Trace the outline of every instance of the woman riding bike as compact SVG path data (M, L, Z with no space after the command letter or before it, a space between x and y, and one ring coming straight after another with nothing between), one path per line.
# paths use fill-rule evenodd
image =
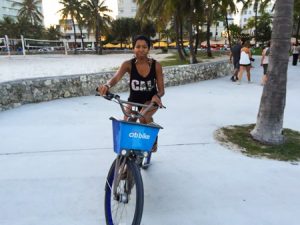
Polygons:
M111 79L105 84L98 87L98 91L103 97L109 90L109 89L118 83L127 72L130 76L130 80L129 85L130 89L130 93L128 101L133 102L144 104L148 104L152 102L156 104L161 108L162 104L161 98L164 94L164 82L162 70L162 66L155 60L148 56L150 49L150 41L147 37L140 35L135 38L134 43L133 50L134 54L134 58L123 62L121 66ZM157 110L158 109L154 109L149 111L144 114L144 117L139 119L140 123L147 124L153 122L153 118L152 117ZM155 152L157 148L157 142L153 147L153 152ZM128 104L127 110L131 110L132 106ZM140 110L141 112L145 109L141 108Z

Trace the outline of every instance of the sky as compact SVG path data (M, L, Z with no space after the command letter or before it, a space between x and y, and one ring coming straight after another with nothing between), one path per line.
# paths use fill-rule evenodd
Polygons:
M59 0L43 0L43 8L44 14L45 26L48 27L51 25L55 25L58 24L59 18L59 14L56 12L59 11L61 9L61 5L59 4ZM113 10L113 16L115 16L117 12L117 0L105 0L106 5L112 10Z

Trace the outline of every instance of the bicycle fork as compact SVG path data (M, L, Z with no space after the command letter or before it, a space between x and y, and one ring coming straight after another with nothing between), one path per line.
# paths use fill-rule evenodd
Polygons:
M128 169L127 161L127 157L122 156L118 156L116 159L114 173L113 188L112 186L113 192L114 200L127 204L129 199L128 197L130 193L132 186L130 183L130 179L129 177L130 175Z

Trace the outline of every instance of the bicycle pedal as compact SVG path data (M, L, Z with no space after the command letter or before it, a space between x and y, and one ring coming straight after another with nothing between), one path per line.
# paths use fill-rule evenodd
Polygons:
M144 169L148 168L151 164L150 162L150 158L146 157L145 157L142 162L141 165L142 168Z
M147 169L151 164L152 163L143 163L142 166L143 169Z

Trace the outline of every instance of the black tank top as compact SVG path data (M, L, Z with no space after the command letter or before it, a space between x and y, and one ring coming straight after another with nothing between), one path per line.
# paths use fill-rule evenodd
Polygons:
M155 62L156 62L153 58L149 74L145 77L141 76L138 72L135 64L136 60L134 57L131 61L130 85L130 94L128 100L129 101L140 103L142 104L146 102L151 100L154 95L157 94L156 81L156 75Z

